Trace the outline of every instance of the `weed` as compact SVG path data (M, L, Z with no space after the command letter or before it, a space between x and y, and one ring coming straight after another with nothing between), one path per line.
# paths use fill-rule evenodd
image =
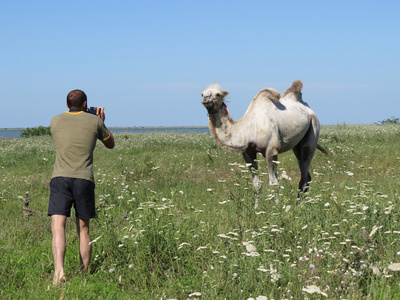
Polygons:
M66 286L51 288L53 265L51 249L50 221L47 215L48 185L54 161L54 151L48 136L0 141L0 297L7 299L22 298L26 299L41 298L196 299L245 299L263 296L274 299L329 298L375 299L396 298L400 295L399 274L387 267L400 260L399 243L400 228L399 195L400 126L394 124L357 126L344 124L322 127L320 143L331 152L329 157L317 153L311 167L312 180L309 192L296 204L297 185L300 175L294 155L290 152L280 155L280 189L272 190L268 185L266 161L260 159L260 177L264 183L259 210L254 211L255 198L250 175L241 156L218 148L209 134L145 133L116 135L116 148L111 151L99 146L95 149L95 167L97 216L91 223L93 254L90 274L80 274L78 262L78 241L73 220L67 220ZM28 194L30 214L24 217L23 210Z

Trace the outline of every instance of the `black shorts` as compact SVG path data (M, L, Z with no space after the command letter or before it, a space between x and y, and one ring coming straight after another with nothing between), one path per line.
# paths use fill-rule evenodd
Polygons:
M94 194L95 184L87 180L67 177L54 177L50 183L50 193L48 211L48 215L62 215L70 217L72 204L75 209L76 217L82 219L89 219L95 217L95 192Z

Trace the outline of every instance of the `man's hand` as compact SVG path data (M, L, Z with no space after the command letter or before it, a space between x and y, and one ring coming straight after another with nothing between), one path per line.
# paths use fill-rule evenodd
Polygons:
M96 113L97 117L98 116L102 119L103 123L105 120L104 107L98 107Z

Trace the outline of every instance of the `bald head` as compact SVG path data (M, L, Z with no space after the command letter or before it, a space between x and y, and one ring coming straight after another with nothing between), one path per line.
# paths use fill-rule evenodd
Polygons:
M67 106L70 108L83 108L84 103L87 101L87 97L85 93L82 91L77 89L72 91L67 95Z

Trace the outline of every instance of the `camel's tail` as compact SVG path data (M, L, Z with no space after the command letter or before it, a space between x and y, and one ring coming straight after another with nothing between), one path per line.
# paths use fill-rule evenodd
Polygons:
M323 147L318 144L317 145L317 149L324 153L325 154L329 156L329 154Z

